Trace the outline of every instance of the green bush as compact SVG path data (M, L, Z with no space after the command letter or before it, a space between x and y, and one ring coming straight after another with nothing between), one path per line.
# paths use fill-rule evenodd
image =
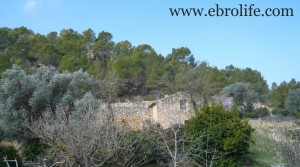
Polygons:
M239 113L241 117L253 118L257 118L258 116L256 115L254 107L252 102L248 101L250 102L243 103L242 107L240 108Z
M296 118L298 118L299 120L300 116L300 112L299 110L296 114Z
M159 147L158 147L156 141L157 143L155 136L151 134L146 134L143 132L135 131L130 134L127 139L127 142L132 143L132 147L131 149L135 150L134 153L134 155L130 163L127 163L126 166L130 166L133 164L140 164L136 162L144 163L147 163L154 162L161 157L159 154L161 151ZM124 151L122 151L126 154L128 152ZM126 157L124 154L123 157Z
M285 108L289 111L295 115L300 109L300 88L299 88L295 90L289 90L288 94L288 98L287 96L285 103Z
M269 112L267 108L263 107L261 108L259 108L255 109L255 113L256 113L258 117L262 117L270 115L269 114Z
M5 162L3 161L3 157L6 157L8 161L9 160L14 160L16 159L18 163L18 166L21 167L23 166L22 160L20 156L14 146L10 145L8 145L0 144L0 159L1 157L0 163L0 167L5 167L7 166ZM16 166L15 162L9 162L10 167L16 167Z
M28 161L34 161L38 160L36 158L44 152L45 152L48 147L48 146L42 143L39 138L29 138L31 139L27 139L26 143L24 145L25 148L23 152L25 156L25 160Z
M0 143L4 138L4 133L2 129L1 128L0 126Z
M242 108L239 111L239 113L241 117L252 118L257 118L264 117L270 114L269 113L269 112L267 108L263 107L255 109L252 102L248 102L244 104L243 104Z
M197 111L195 116L188 120L184 128L184 132L186 136L190 138L195 138L191 141L199 141L197 142L192 142L188 145L193 148L192 154L196 157L202 157L195 159L198 163L203 164L204 162L199 160L206 157L210 160L216 157L220 158L215 160L213 166L240 166L240 161L242 156L248 153L251 141L251 135L253 130L246 120L240 118L238 113L235 108L231 111L227 111L220 105L213 104L211 105L206 105L201 108ZM208 156L204 153L208 152Z
M251 101L257 98L257 93L255 93L254 86L249 83L240 83L238 82L231 85L224 87L221 93L222 94L231 97L233 97L233 101L234 101L236 105L243 105L244 101L245 102Z
M257 114L258 113L252 112L248 113L247 113L243 115L243 117L250 118L259 118Z
M281 116L286 117L291 115L291 114L288 110L276 109L274 110L272 110L272 114L277 116Z

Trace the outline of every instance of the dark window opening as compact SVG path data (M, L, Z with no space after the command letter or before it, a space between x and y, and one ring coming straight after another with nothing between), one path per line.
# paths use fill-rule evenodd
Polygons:
M180 100L180 109L186 109L186 101L184 100Z

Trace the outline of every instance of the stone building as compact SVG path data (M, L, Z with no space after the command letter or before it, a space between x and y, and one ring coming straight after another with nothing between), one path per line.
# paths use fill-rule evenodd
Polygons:
M191 99L189 95L185 93L181 92L176 93L171 95L167 95L163 98L157 100L151 101L132 102L122 103L114 103L112 107L116 120L125 123L132 129L141 129L146 121L149 121L153 123L159 123L164 129L174 124L179 123L183 124L185 120L189 119L193 114Z

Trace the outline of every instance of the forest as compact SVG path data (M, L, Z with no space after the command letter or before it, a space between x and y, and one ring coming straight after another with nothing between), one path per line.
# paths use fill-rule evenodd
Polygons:
M17 160L18 166L175 166L265 166L270 165L256 159L251 149L255 142L256 130L249 125L248 119L262 119L271 117L292 119L297 121L300 116L300 82L294 79L277 84L268 85L262 74L258 71L250 68L240 68L230 64L223 69L215 67L204 61L197 61L189 48L183 47L170 49L170 53L166 55L159 54L148 44L134 46L128 41L114 42L112 33L103 31L96 34L93 30L89 29L80 33L72 29L64 29L59 32L50 32L46 35L39 34L25 27L11 29L3 26L0 30L0 125L0 166L15 166ZM205 102L202 106L194 106L195 115L183 125L177 124L167 129L163 129L160 125L146 124L144 129L134 131L121 126L114 120L111 111L111 106L116 102L123 102L138 98L142 100L154 100L180 91L187 93L194 99L199 98ZM282 129L279 134L286 134L278 146L277 151L281 159L281 163L287 166L300 166L300 152L295 145L300 142L300 134L298 130ZM228 108L224 107L224 100L219 103L215 101L216 97L222 99L231 98L225 103L231 103L232 107ZM100 102L108 105L108 112L99 108ZM263 107L254 107L258 104ZM286 136L292 136L289 140Z

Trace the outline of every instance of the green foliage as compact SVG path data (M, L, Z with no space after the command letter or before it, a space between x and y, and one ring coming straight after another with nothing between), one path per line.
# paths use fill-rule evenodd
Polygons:
M228 86L223 89L221 93L222 94L226 96L233 97L234 102L238 105L242 105L245 102L254 101L256 97L256 95L254 91L254 87L250 84L244 83L235 83L233 84Z
M20 68L14 66L14 68L6 71L3 74L3 78L1 79L0 86L0 127L2 127L4 131L5 136L9 138L18 137L22 138L21 134L22 134L23 115L30 115L31 107L28 102L31 96L35 89L35 81Z
M1 156L0 165L1 167L5 167L7 166L5 162L3 161L3 157L6 157L8 161L9 160L14 160L16 159L18 163L18 166L21 167L23 166L23 163L21 158L14 146L10 145L11 144L6 144L0 143L0 158ZM16 163L14 162L9 162L10 167L16 167Z
M0 126L3 130L6 138L11 139L18 139L22 140L27 139L23 136L24 132L24 119L35 120L41 117L44 112L49 111L54 114L57 107L63 104L69 106L66 115L70 114L75 101L80 99L88 92L92 92L93 96L99 97L100 92L99 84L85 72L79 71L72 73L67 73L59 74L54 67L45 67L39 68L34 74L26 74L25 71L18 67L14 66L14 68L4 71L0 84Z
M105 74L104 68L102 66L101 62L98 58L94 61L93 61L92 65L90 65L89 69L87 71L90 75L98 79L100 79L104 78Z
M191 53L190 49L185 47L180 47L182 48L176 48L178 49L173 48L172 51L173 52L166 57L166 61L172 61L176 60L180 62L179 63L187 64L192 67L196 67L198 65L195 62L195 60L192 54Z
M227 79L228 83L232 84L239 81L237 80L240 78L241 74L241 69L237 68L232 65L228 65L230 66L226 66L225 69L222 70L222 71L225 75Z
M27 66L24 60L22 59L17 59L14 63L15 65L23 69L25 69Z
M148 91L154 93L152 92L157 92L163 90L167 87L167 76L162 66L163 65L156 63L158 64L154 64L152 68L148 78L146 82L146 84Z
M250 102L247 102L243 103L243 104L239 112L239 113L242 117L246 116L244 117L257 118L256 113L255 115L255 110L253 105L254 104Z
M23 156L24 155L26 156L24 157L26 161L33 161L31 162L37 161L37 158L43 154L46 150L48 147L47 145L43 144L39 138L29 138L24 144Z
M42 49L47 43L48 42L46 37L45 36L40 34L37 34L31 39L29 49L29 53L30 57L35 58L33 59L38 59L40 55L43 55Z
M96 39L96 37L94 31L92 29L88 29L88 30L83 31L82 36L83 44L87 46L92 46L94 43Z
M254 86L254 90L259 96L264 94L268 93L268 86L266 82L260 72L256 70L253 70L250 68L241 69L233 66L234 65L229 65L231 66L226 66L224 70L222 70L223 72L226 76L228 83L231 84L238 82L245 83L249 83Z
M4 71L12 66L12 62L11 64L9 55L4 52L0 52L0 73L1 75L3 71L4 73Z
M13 41L11 34L10 34L12 30L6 27L2 28L0 28L0 52L6 51L4 50L6 49L12 45L12 41Z
M247 120L240 119L237 111L234 109L231 111L227 111L220 105L213 104L211 105L204 105L201 109L195 113L197 114L185 123L184 131L187 136L196 139L192 141L202 140L199 142L191 142L190 146L196 148L193 151L195 155L205 158L205 151L202 150L207 150L209 159L215 158L219 157L214 164L214 166L240 166L240 157L248 153L250 145L251 134L253 130L249 124ZM197 160L201 165L201 158L198 158ZM201 143L200 146L197 144Z
M223 87L224 88L227 84L226 75L219 70L218 68L214 67L215 68L211 68L209 78L208 77L209 83L209 93L210 95L214 95L220 93Z
M91 92L87 92L81 99L75 101L74 105L74 109L72 113L71 114L71 118L76 119L74 120L79 120L82 116L83 115L89 114L89 112L95 112L99 109L95 107L98 107L97 104L101 104L102 101L99 99L95 98L95 97Z
M84 56L77 57L73 55L69 55L69 54L65 56L64 56L61 61L59 66L59 70L62 72L65 71L72 72L77 71L81 69L85 70L87 69L89 65L88 64L88 59Z
M129 161L126 158L130 152L130 150L121 150L121 156L120 160L127 161L126 166L130 166L134 164L138 164L142 162L146 164L150 162L154 162L162 158L160 153L162 150L158 146L156 142L157 142L155 136L152 134L145 134L145 131L134 131L128 135L125 140L124 143L126 145L133 143L132 148L130 149L135 150L133 155Z
M272 104L274 108L283 109L281 110L285 109L286 105L284 104L287 103L287 99L289 95L289 90L295 90L299 88L300 88L300 82L296 82L295 79L292 79L289 83L285 82L282 82L280 85L276 86L278 85L275 83L272 84L272 90L270 96L272 103Z
M252 86L251 90L257 100L261 102L267 102L269 97L273 108L284 109L290 89L293 90L300 88L300 83L293 79L289 83L284 82L279 85L273 84L271 93L269 95L268 85L259 71L248 68L243 69L230 65L222 69L210 66L205 62L196 62L194 57L190 49L185 47L174 48L170 54L163 56L157 54L153 48L147 44L134 47L129 41L114 42L112 33L101 31L96 38L96 34L93 30L88 29L80 33L72 29L64 29L59 32L51 32L46 35L36 34L31 30L25 27L21 27L12 29L4 27L0 29L0 74L15 64L27 71L34 70L32 67L39 67L45 65L51 65L58 68L60 72L65 71L73 72L82 69L98 79L103 79L109 71L114 71L122 81L121 96L143 95L158 96L158 94L174 93L180 91L192 92L194 96L198 96L208 100L212 95L220 93L224 87L238 83L244 83ZM235 102L240 105L244 99L239 98L235 98Z
M274 134L274 129L263 127L264 128L259 128L254 131L252 135L254 142L251 146L250 149L251 154L250 154L245 157L245 161L243 161L247 164L243 164L243 166L264 167L271 167L275 165L276 164L280 164L281 158L278 157L278 151L276 147L278 146L278 143L271 137L270 133ZM248 161L253 162L250 164L246 162Z
M291 114L288 110L282 109L274 109L273 111L272 109L272 114L278 116L283 116L284 117L291 116Z
M102 69L105 69L106 68L108 63L111 59L113 52L114 43L112 40L113 37L111 33L102 31L98 35L98 37L93 47L93 53L100 59L101 63L101 64L104 68Z
M44 45L40 48L40 55L39 53L38 58L40 62L41 63L45 65L51 65L56 67L60 64L59 63L61 60L62 55L60 55L58 50L56 46L53 44L48 43Z
M117 43L116 42L115 48L114 50L117 57L115 58L122 56L129 56L131 54L132 50L133 50L132 45L129 41L122 41Z
M203 62L199 64L200 65L196 68L197 76L196 83L192 84L194 85L192 86L197 88L193 88L193 92L197 92L198 96L202 98L206 101L210 100L209 99L210 93L210 85L209 80L210 76L211 68L207 62Z
M147 79L149 76L151 72L156 72L151 70L156 67L160 67L160 58L156 53L152 47L148 45L140 45L133 50L131 55L129 56L122 56L115 60L112 66L113 70L121 80L122 81L121 86L121 90L120 95L124 96L125 95L132 95L145 94L152 89L148 90L147 89L147 84L146 86ZM151 86L151 78L149 82ZM163 72L162 75L164 75ZM152 77L154 77L153 74ZM163 77L162 80L164 80ZM155 71L158 72L160 71Z
M29 54L30 46L30 40L34 38L34 34L32 30L30 30L25 27L19 27L21 28L16 28L12 30L9 34L12 38L12 44L10 48L9 46L9 51L12 56L12 57L14 60L19 59L26 59L31 60L31 58Z
M144 70L141 69L141 66L139 66L140 62L139 60L134 58L135 57L121 57L113 64L113 68L118 77L122 79L121 88L121 95L132 94L132 95L135 94L139 93L139 91L141 91L144 80L142 79L146 76L142 73L144 73Z
M192 55L190 50L189 49L185 47L180 47L182 48L176 48L178 49L173 48L171 53L167 55L164 61L167 74L170 83L172 83L175 79L177 73L178 73L181 66L182 65L189 65L193 68L196 67L196 63L194 61L193 55Z
M247 102L243 104L240 109L239 113L241 117L254 118L259 118L264 117L270 114L269 113L269 112L267 108L263 107L262 107L255 109L253 105L253 103L249 102Z
M209 101L209 97L220 92L224 87L237 82L252 84L254 92L258 95L259 101L268 91L267 84L259 72L250 68L242 69L237 68L231 65L222 70L215 67L211 67L205 62L197 63L190 49L185 47L174 48L170 54L165 57L158 55L152 47L146 44L134 47L129 41L123 41L116 43L112 40L113 36L111 33L102 31L96 36L94 31L90 29L85 30L81 34L72 29L62 29L59 34L56 32L51 32L46 35L36 34L31 30L25 27L15 28L16 29L0 28L0 35L1 39L0 46L0 73L15 64L27 71L33 67L39 67L45 65L51 65L58 68L60 72L66 71L73 72L80 69L99 79L103 79L109 71L115 72L121 80L121 96L145 95L158 96L168 93L173 93L180 91L192 92L194 96L200 96ZM280 103L284 104L284 100Z
M84 105L83 101L90 102L88 97L97 97L102 96L103 100L118 96L131 96L144 95L153 100L166 94L182 91L189 93L194 98L202 98L208 102L213 95L220 93L224 95L233 97L236 104L242 106L241 115L254 118L265 116L269 112L264 108L254 109L252 102L257 101L261 102L270 97L274 114L286 116L291 115L299 115L300 83L293 79L289 82L283 82L279 85L274 83L270 93L267 84L260 72L249 68L241 69L231 65L221 69L210 65L206 62L196 62L191 50L185 47L180 47L172 50L170 54L162 56L157 54L154 48L147 44L134 46L128 41L114 42L112 33L101 31L96 38L96 33L90 29L85 30L81 34L72 29L64 29L59 33L51 32L46 35L35 34L32 30L22 27L12 29L4 27L0 29L0 71L1 75L0 88L0 128L5 139L15 139L19 140L26 139L23 134L26 130L24 126L24 119L38 120L45 111L55 114L62 112L67 115L81 114L80 105ZM248 129L237 121L237 127L234 131L230 123L222 120L236 119L232 112L230 117L225 115L220 107L213 106L208 109L204 107L200 113L208 113L212 118L208 116L202 119L208 119L204 129L209 126L214 127L210 132L219 130L223 136L215 135L225 140L219 141L215 139L209 141L218 143L211 146L221 146L217 149L223 155L229 150L234 150L227 155L218 161L219 164L231 164L236 162L238 149L232 146L239 143L236 133L247 133L237 128ZM109 77L111 73L116 74L118 86L116 93L112 94L113 90L108 89L100 94L101 89L108 88L102 81L110 82ZM138 144L143 145L138 152L140 158L148 150L147 139ZM220 118L213 114L207 110L219 110ZM36 148L30 146L29 152L38 152ZM90 77L86 72L101 81L99 82ZM56 110L62 106L66 106L64 110ZM43 67L51 64L54 67ZM145 155L153 156L151 152ZM217 120L215 124L210 120ZM213 136L211 133L206 136ZM224 129L228 130L226 134ZM20 67L13 66L15 64ZM218 122L224 126L219 125Z
M67 55L68 54L72 55L76 57L79 57L81 54L84 48L84 47L81 40L81 34L80 34L72 29L63 29L60 33L60 38L58 38L58 46L60 51L63 55Z
M289 87L287 83L286 82L282 82L279 86L273 86L272 89L271 95L272 105L276 108L280 108L280 109L284 108L284 104L286 97L287 99Z
M262 117L270 115L269 114L269 112L267 108L263 107L259 108L258 107L255 111L258 117Z
M288 96L285 103L285 108L292 113L295 114L299 112L300 112L300 88L299 88L295 90L289 90Z
M58 33L56 32L51 32L46 35L47 39L49 42L51 44L55 45L57 43L58 39Z
M4 138L4 133L1 127L0 128L0 143Z
M268 86L266 82L262 76L261 73L256 70L253 70L249 68L247 68L243 70L242 69L241 74L242 74L240 78L239 77L239 82L250 83L251 83L252 86L253 84L254 90L258 95L262 95L268 93Z

